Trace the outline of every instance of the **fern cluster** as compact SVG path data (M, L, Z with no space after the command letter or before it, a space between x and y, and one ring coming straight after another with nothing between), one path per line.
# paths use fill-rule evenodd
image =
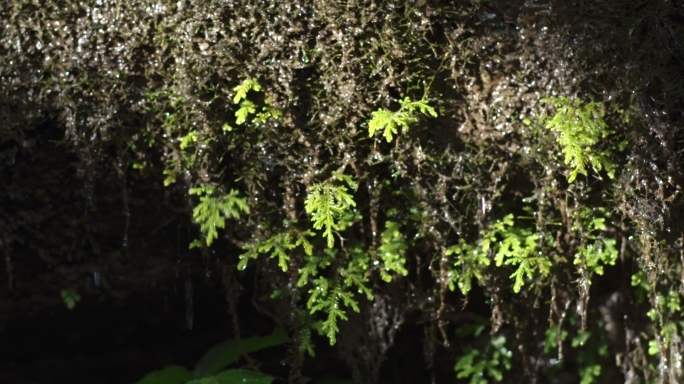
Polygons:
M261 86L256 79L247 79L232 89L235 93L233 100L233 104L239 104L239 108L235 113L236 121L234 122L238 125L241 125L245 123L250 115L255 114L254 122L259 123L265 123L271 118L279 120L281 116L280 111L272 105L272 101L268 97L265 101L265 105L257 114L257 105L248 99L246 94L250 91L260 91L262 90ZM224 126L224 130L232 130L231 126L227 124Z
M605 238L603 235L606 229L606 218L601 215L604 212L598 212L585 207L575 214L575 222L572 230L580 232L584 240L578 250L574 258L574 264L579 265L591 272L602 276L604 269L604 265L614 265L617 260L618 255L618 251L616 247L616 240L611 238Z
M263 255L275 259L282 272L290 272L293 265L297 265L297 300L305 302L306 309L298 312L301 330L300 350L314 355L310 335L313 330L327 337L332 345L336 342L340 321L347 320L347 310L360 311L359 294L373 301L371 280L374 273L387 284L398 276L407 276L406 257L408 246L399 221L393 221L394 214L388 213L377 249L372 250L357 242L335 248L335 235L343 240L342 233L360 220L353 195L359 184L342 170L334 171L328 179L310 185L303 209L309 214L313 231L284 222L282 230L276 230L262 238L253 238L243 246L243 252L239 257L238 269L244 270L250 261ZM470 243L461 237L456 245L447 248L446 255L454 258L448 277L448 288L467 295L472 288L473 280L484 287L488 267L511 268L512 292L519 293L525 285L532 281L534 286L551 274L552 258L541 251L545 238L533 228L517 225L513 214L509 214L481 229L478 241ZM605 155L594 148L608 133L597 103L570 102L567 98L551 99L544 102L553 102L559 111L547 125L548 129L560 132L558 140L565 156L565 163L571 166L570 183L580 174L586 174L588 164L597 170L610 167ZM248 203L234 189L225 195L218 188L202 186L191 190L191 194L200 197L192 215L199 225L208 247L216 239L227 218L239 219L242 214L250 213ZM586 210L580 210L573 218L576 226L572 228L586 239L578 247L574 262L591 273L602 274L604 265L614 264L616 257L615 239L603 239L606 219ZM511 352L506 349L504 336L493 336L484 351L469 348L457 361L456 370L459 378L470 378L471 383L486 382L486 377L501 381L503 369L509 369ZM393 112L382 109L374 112L368 124L370 137L381 131L388 142L392 141L400 126L405 131L418 120L417 112L435 117L437 112L424 100L414 101L404 98L399 111ZM255 79L248 79L236 87L233 102L240 106L235 114L237 126L244 124L254 115L253 124L281 116L268 101L259 113L256 104L246 98L249 92L262 90ZM201 138L191 131L180 142L181 149L188 148ZM320 232L324 240L320 244L314 239L316 232ZM222 129L230 132L233 128L227 123ZM293 255L298 262L293 264Z
M403 99L399 101L401 107L398 111L394 112L381 108L372 113L372 117L368 124L369 133L369 137L373 137L377 131L382 131L387 142L391 142L394 136L398 133L397 128L402 127L402 132L408 132L409 124L419 121L415 111L420 111L422 114L437 117L435 109L429 105L426 99L412 101L408 96Z
M385 224L386 228L381 235L381 243L378 249L378 256L382 262L383 266L380 270L380 275L382 280L389 283L393 280L391 272L404 276L408 275L408 271L405 266L405 253L407 249L407 245L404 237L400 230L399 224L388 220Z
M339 173L335 173L331 180L321 183L317 183L311 186L309 194L305 201L305 211L310 214L313 222L313 228L318 230L323 229L323 235L327 240L327 246L331 249L334 245L334 238L333 231L340 229L337 222L343 214L356 205L352 195L348 193L348 189L354 190L359 186L350 176ZM336 184L335 181L342 182L347 185Z
M200 226L200 230L204 234L206 246L210 246L214 240L218 237L217 229L221 229L225 228L225 218L239 219L241 214L247 214L251 211L245 199L240 197L238 191L232 190L227 194L223 194L216 187L200 186L189 190L190 195L195 195L199 197L199 202L195 207L193 211L193 218ZM201 243L197 241L193 241L190 248L200 247Z
M558 112L546 123L546 128L560 133L557 140L561 147L565 158L564 162L572 168L568 178L568 182L573 182L579 174L587 175L587 165L591 165L597 172L605 168L609 177L614 178L614 167L605 152L599 151L594 147L608 136L610 132L603 118L602 104L597 102L584 103L579 99L571 100L566 97L551 97L540 100L541 103L552 103Z
M313 326L317 330L328 338L331 345L335 344L338 331L339 333L338 320L346 320L345 307L358 312L359 308L356 293L365 295L368 300L373 300L373 294L368 284L370 276L370 255L359 246L349 248L347 263L341 266L330 276L323 272L339 258L338 250L334 248L326 248L323 255L306 255L305 265L299 271L298 287L312 286L308 291L309 296L306 304L310 315L320 312L324 314L325 319Z
M495 250L494 259L496 267L504 265L515 266L515 271L509 276L514 280L513 291L518 294L525 283L525 279L533 279L535 275L548 276L552 265L549 258L538 251L539 234L527 228L515 226L514 216L509 214L489 227L481 231L481 238L476 245L471 245L461 238L460 243L447 249L447 255L456 255L455 269L451 272L450 289L454 290L454 281L465 296L471 288L471 282L474 277L482 283L485 268L491 264L489 253L490 249Z
M297 247L301 246L307 256L311 256L313 251L312 245L307 238L314 235L311 231L302 231L290 230L292 231L280 232L260 242L249 242L243 246L244 251L239 257L238 269L243 270L247 267L247 264L250 259L257 259L259 254L270 254L269 257L278 259L278 264L284 273L288 270L289 253L293 251Z

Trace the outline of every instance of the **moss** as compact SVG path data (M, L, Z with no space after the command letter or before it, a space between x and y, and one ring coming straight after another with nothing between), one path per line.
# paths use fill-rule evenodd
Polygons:
M336 341L344 319L363 318L374 331L341 347L359 382L380 381L380 363L402 324L412 309L431 332L430 341L448 345L464 302L491 320L493 332L508 332L522 347L512 352L512 374L553 377L549 356L543 356L549 322L572 332L604 332L591 325L613 294L621 297L626 345L613 341L610 353L621 357L623 374L648 380L665 372L673 383L682 377L673 362L680 358L679 293L684 291L680 277L682 153L682 56L676 5L611 0L554 8L498 1L476 3L383 1L313 2L280 1L130 2L63 1L41 4L15 0L0 6L0 62L0 171L5 184L0 199L13 203L0 221L5 258L14 283L29 279L31 268L12 268L12 263L34 265L15 255L36 254L52 269L72 262L92 266L128 250L133 235L131 216L139 208L143 230L154 235L171 224L190 227L187 244L196 238L197 259L213 259L233 265L232 277L243 280L246 268L256 269L255 296L268 297L268 315L295 335L289 359L292 379L301 377L302 349L313 355L312 330ZM577 380L604 379L608 368L574 373ZM477 349L439 348L439 354L478 357ZM642 348L649 342L662 367L654 372ZM569 308L577 308L581 323L563 322ZM650 319L640 315L639 296L651 304ZM627 289L633 275L638 277L637 297ZM566 350L565 361L579 361L580 352ZM555 104L555 115L547 116L544 100ZM370 357L361 354L367 344L378 345ZM468 294L484 298L480 304L468 303Z

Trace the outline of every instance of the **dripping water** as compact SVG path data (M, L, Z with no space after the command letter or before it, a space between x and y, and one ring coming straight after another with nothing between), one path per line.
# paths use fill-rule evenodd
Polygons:
M101 278L99 268L97 268L93 270L93 279L95 287L100 288L101 286Z

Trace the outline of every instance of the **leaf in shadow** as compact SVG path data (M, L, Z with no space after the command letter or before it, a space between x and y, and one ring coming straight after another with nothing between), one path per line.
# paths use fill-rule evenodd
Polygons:
M240 343L236 340L228 340L209 349L196 365L195 370L196 375L200 377L214 375L230 364L236 361L241 356ZM277 328L271 335L262 337L258 336L242 339L242 346L244 353L248 353L284 343L288 340L284 330Z
M175 365L171 365L157 371L154 371L148 374L142 379L135 384L182 384L195 378L195 374L184 367Z

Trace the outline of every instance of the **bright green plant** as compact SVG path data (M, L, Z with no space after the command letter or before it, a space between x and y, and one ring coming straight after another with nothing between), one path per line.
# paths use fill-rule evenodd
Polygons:
M460 240L458 244L447 249L447 255L456 255L455 269L451 271L451 276L449 288L453 290L455 281L464 296L471 288L471 282L473 278L482 281L484 274L484 268L490 265L489 252L491 248L495 252L494 259L496 267L507 265L515 266L515 271L509 276L514 279L513 291L518 294L524 285L526 278L531 279L537 274L544 276L549 275L552 264L548 257L540 253L538 246L540 235L532 230L524 227L515 227L514 215L510 214L480 232L481 238L476 246L467 244L464 240Z
M246 252L240 255L240 260L238 264L238 269L242 270L246 268L249 259L256 259L259 254L266 254L270 253L270 258L277 258L279 267L285 272L288 270L289 253L297 247L301 245L306 255L312 256L313 249L312 245L307 238L313 236L313 232L309 231L302 231L290 230L292 231L281 232L274 235L261 242L248 242L243 248Z
M511 213L493 225L492 230L502 237L495 258L496 266L499 267L504 264L516 266L517 268L510 277L515 279L513 289L517 294L525 283L525 277L533 279L535 272L547 277L552 265L550 260L538 250L538 247L540 235L529 229L514 226L514 217ZM488 242L487 247L492 243Z
M257 91L261 91L262 89L257 79L250 78L245 80L240 84L233 88L235 95L233 99L233 103L236 104L240 103L241 100L246 99L247 94L250 90Z
M614 178L614 165L610 162L607 152L598 150L594 147L608 136L610 132L603 118L602 104L597 102L585 103L578 99L572 100L566 97L551 97L540 100L541 103L552 103L558 112L546 123L546 128L560 133L556 141L561 145L565 160L565 164L571 166L571 171L567 181L572 183L579 174L587 175L586 165L591 165L597 172L605 168L610 178Z
M231 384L236 383L271 384L275 378L256 371L245 369L224 369L235 362L245 353L250 353L285 343L289 339L281 329L276 329L271 335L261 337L257 336L239 340L228 340L209 349L198 362L192 371L182 366L172 365L150 373L135 384Z
M575 215L576 219L572 229L581 233L583 241L576 254L574 260L574 265L583 265L592 273L602 275L604 271L604 265L614 265L618 256L618 251L616 247L616 240L611 238L603 238L606 229L605 218L598 216L599 212L584 207Z
M235 123L240 126L246 122L249 115L256 114L254 121L258 123L265 123L271 118L279 120L281 116L280 111L273 106L271 100L267 98L265 101L265 105L260 112L257 113L257 106L247 98L247 93L250 91L260 91L262 90L261 86L256 79L246 79L240 84L233 88L235 95L233 99L233 104L239 104L240 108L235 113L236 120ZM229 131L233 129L228 124L224 124L223 129Z
M165 187L174 184L177 180L179 174L184 170L191 169L195 159L196 152L192 150L192 146L202 139L200 133L189 124L192 117L193 112L185 110L184 106L187 101L184 97L178 95L179 92L172 86L171 87L147 92L146 97L151 107L147 107L150 112L157 112L160 119L162 119L161 128L165 136L171 138L176 138L180 142L179 146L180 150L171 154L166 160L167 166L163 173L165 177L163 182ZM154 140L154 134L152 134L148 140L149 146Z
M238 196L239 194L236 190L232 190L227 194L220 193L220 190L214 187L202 186L190 189L189 194L199 196L199 202L195 207L193 211L193 217L196 223L200 224L200 228L205 237L205 242L208 247L218 237L217 228L225 228L225 218L230 218L239 219L241 214L245 214L249 213L249 207L245 199ZM190 248L200 247L201 243L198 241L193 241Z
M407 132L410 124L419 120L415 113L418 111L425 115L429 115L433 117L437 117L437 113L433 107L431 107L425 99L413 101L408 97L403 98L405 99L399 101L401 107L398 111L394 112L382 108L372 113L372 117L368 124L369 133L369 137L373 137L377 131L382 131L387 142L391 142L394 136L398 133L397 128L402 127L402 132Z
M368 286L370 271L369 267L370 257L361 247L352 247L349 251L349 259L347 265L339 269L337 274L330 278L319 274L322 268L330 265L332 261L337 259L338 253L336 249L326 249L327 258L315 257L309 257L306 266L302 269L303 275L306 274L307 280L300 278L298 285L303 286L311 279L313 287L309 291L309 298L306 305L311 315L319 311L325 314L325 319L320 326L321 333L327 336L331 345L335 344L339 328L337 324L339 320L348 320L343 307L350 308L356 312L361 311L354 293L357 292L365 295L369 301L373 299L372 291Z
M664 319L663 323L660 327L660 329L653 339L649 340L649 346L648 353L653 356L657 355L661 353L661 346L665 351L669 347L672 340L678 333L678 329L684 328L684 321L677 322L672 319L671 314L681 313L681 294L677 291L671 291L667 294L659 293L655 294L656 298L654 302L658 304L652 307L647 313L652 322L657 323L659 319L659 313Z
M401 231L398 223L391 221L387 221L385 225L386 227L381 236L381 243L377 251L378 256L384 265L380 270L380 277L386 282L391 282L393 278L391 274L393 272L403 276L408 276L408 271L405 266L405 259L404 255L406 251L407 247L405 239Z
M472 287L472 280L473 278L482 283L484 276L483 268L490 265L490 260L487 253L489 244L491 243L491 238L487 244L487 248L467 243L462 237L458 244L447 248L446 255L456 255L456 260L454 264L456 268L450 272L449 289L453 291L455 288L454 281L463 295L467 295ZM493 235L491 232L487 234L491 237Z
M309 194L305 201L305 211L310 214L313 222L313 228L318 230L323 229L323 236L327 238L327 247L332 248L334 244L334 237L333 232L340 229L337 222L344 213L356 205L352 195L348 193L348 189L356 190L358 186L356 182L349 176L336 171L330 179L324 182L315 184L311 186ZM342 182L347 185L336 184L335 181Z

